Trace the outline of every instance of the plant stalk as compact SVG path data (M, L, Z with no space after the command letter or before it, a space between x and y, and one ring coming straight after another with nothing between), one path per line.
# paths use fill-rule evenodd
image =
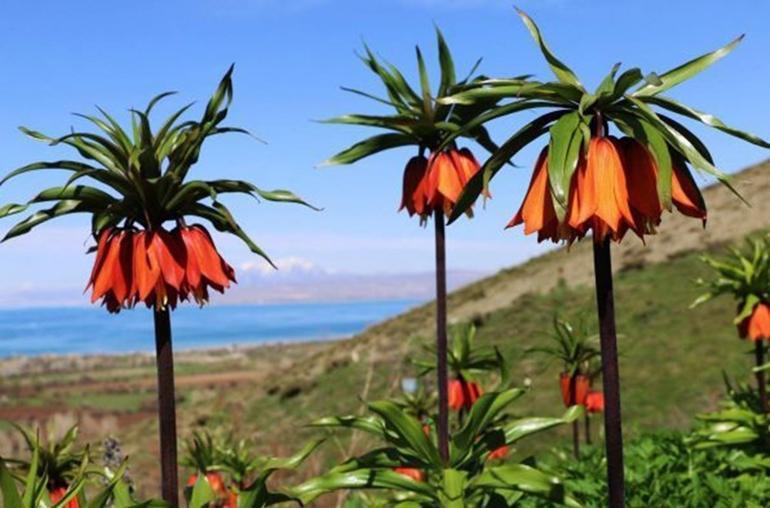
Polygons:
M446 263L445 229L443 211L439 209L434 212L435 235L436 281L436 326L437 376L439 405L438 420L437 424L439 453L445 465L449 460L448 398L447 353Z
M619 371L618 365L617 346L611 262L610 238L607 237L601 241L593 240L597 308L600 332L603 386L605 401L605 409L604 414L609 508L622 508L624 504L624 474Z
M174 371L170 316L169 308L160 310L155 308L154 313L158 389L158 409L160 440L162 495L163 499L174 508L178 506L177 438L176 431Z
M585 418L585 441L587 445L591 445L591 440L590 421L590 417L588 413L586 413Z
M765 414L769 413L766 378L766 374L764 370L755 372L762 409ZM755 341L755 352L756 366L759 367L765 364L765 352L764 343L762 339Z
M572 424L573 436L573 452L575 459L580 459L580 454L579 421L575 420ZM577 402L577 375L575 372L570 378L570 406L574 406Z

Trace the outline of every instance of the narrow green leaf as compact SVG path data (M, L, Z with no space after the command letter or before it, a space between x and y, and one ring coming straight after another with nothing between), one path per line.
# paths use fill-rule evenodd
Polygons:
M583 138L579 125L582 121L577 110L563 115L550 129L550 137L548 157L548 173L550 186L557 205L557 215L563 218L568 202L571 179L577 165Z
M439 59L441 71L441 79L438 94L439 97L444 96L456 82L456 78L455 67L451 53L442 33L438 26L435 26L437 41Z
M543 39L539 29L532 19L525 13L521 10L517 8L518 15L520 15L531 34L539 46L542 53L549 65L551 69L559 81L573 86L583 91L583 87L575 74L551 52Z
M764 148L770 148L770 143L753 134L738 130L725 125L721 120L710 114L702 112L687 106L671 98L659 96L643 97L644 102L651 103L673 112L690 118L717 129L727 134Z
M744 36L742 35L737 38L725 46L715 51L700 56L662 74L657 76L661 84L653 84L649 83L636 90L632 95L636 97L647 97L661 93L694 76L707 68L731 52L742 40Z
M345 164L350 164L379 152L393 148L410 145L415 145L419 142L410 136L398 133L387 133L368 138L335 155L326 161L320 164L320 166L327 166Z

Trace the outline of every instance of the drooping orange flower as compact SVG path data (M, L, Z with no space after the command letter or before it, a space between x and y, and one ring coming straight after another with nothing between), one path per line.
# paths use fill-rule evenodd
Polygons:
M608 236L619 242L630 229L640 237L646 234L653 234L660 223L663 209L658 193L658 170L654 157L644 145L632 138L592 137L585 154L580 154L570 184L567 208L562 223L557 217L550 186L548 168L548 147L544 148L537 159L530 184L521 207L507 227L524 224L525 234L538 233L538 242L548 239L555 242L566 240L571 242L591 232L597 242ZM702 197L689 172L675 159L672 168L672 202L682 214L706 220L706 211Z
M611 137L593 137L589 143L586 157L580 161L573 177L567 221L570 227L584 235L591 228L597 242L609 235L615 240L620 240L628 229L635 229L636 225L630 206L628 189L622 153L617 138Z
M93 287L91 302L100 299L109 312L117 312L122 308L130 308L139 302L162 309L167 305L174 309L180 300L188 300L191 296L199 305L208 302L208 287L222 293L235 279L234 270L221 258L208 232L201 225L179 226L170 232L161 228L153 231L109 228L102 231L98 240L96 256L90 279L86 289Z
M506 229L524 223L524 234L538 233L538 242L548 239L558 241L559 221L556 214L550 192L548 180L548 166L547 162L548 148L546 147L540 152L527 193L520 209L511 221L507 224Z
M622 151L623 161L629 197L629 204L635 219L636 231L639 236L655 232L655 228L660 222L663 209L657 191L658 171L656 163L650 151L636 140L625 136L618 141Z
M770 340L770 303L762 302L755 306L750 316L744 319L738 326L739 333L741 338L747 338L753 341L766 340Z
M566 372L561 374L560 379L560 384L563 401L565 407L569 407L573 405L585 405L587 395L590 388L590 382L587 376L580 374L576 374L574 377L574 394L573 391L573 377Z
M480 166L470 150L464 148L459 150L451 149L432 153L428 161L428 166L424 184L427 198L427 204L431 211L438 210L443 210L445 214L449 215L453 207L457 202L468 180L479 171Z
M422 216L426 213L428 206L428 200L426 190L425 178L428 166L428 159L421 155L410 158L405 168L403 180L403 193L401 205L398 211L406 209L411 217L416 214Z
M497 460L505 458L508 454L510 450L508 446L504 445L494 450L488 455L487 460Z
M701 219L705 222L707 218L707 210L702 196L697 188L697 186L690 173L679 165L675 163L673 166L672 193L672 201L678 211L684 215Z
M67 492L68 488L66 487L56 487L49 492L50 502L54 505L64 498ZM79 508L79 503L77 497L73 497L63 508Z
M585 404L586 410L590 413L599 413L604 411L604 399L603 392L599 391L589 391L587 395L585 400Z
M397 467L392 470L397 473L410 478L415 481L420 482L424 481L425 476L423 471L419 469L407 467Z
M483 392L481 388L477 383L463 379L453 379L449 381L448 392L448 404L450 409L457 411L462 409L469 410L473 405L481 396Z

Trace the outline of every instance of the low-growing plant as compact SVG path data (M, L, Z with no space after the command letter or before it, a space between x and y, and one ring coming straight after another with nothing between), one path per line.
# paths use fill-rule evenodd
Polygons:
M139 508L168 507L167 503L158 500L138 501L133 497L128 486L122 479L126 466L125 462L114 472L106 468L101 472L91 468L87 449L80 452L69 452L75 440L77 427L71 428L62 440L50 442L48 446L41 446L37 436L33 436L26 430L18 427L28 442L31 456L28 461L0 457L0 491L3 508L104 508L108 506L115 508ZM97 474L103 482L98 483L91 481ZM86 484L93 487L86 492ZM13 473L7 464L14 466Z
M451 507L470 506L487 507L510 506L526 496L538 496L558 504L576 505L557 476L543 472L532 465L532 461L499 463L490 460L491 456L502 447L515 445L521 439L572 421L582 415L582 407L572 407L561 417L516 417L508 412L509 406L526 392L522 389L514 388L499 392L491 392L481 396L471 408L465 423L451 438L449 460L445 463L440 456L435 435L425 430L419 421L389 400L373 402L368 405L372 414L364 417L352 416L324 418L314 423L315 427L331 429L356 429L375 436L383 445L361 455L351 458L322 475L292 488L290 492L305 505L324 494L340 490L377 490L386 492L372 506Z
M237 439L231 435L226 437L217 437L207 432L196 432L187 443L187 453L183 463L194 471L189 478L185 492L189 508L258 508L296 500L292 496L284 492L273 492L268 489L267 483L272 474L280 470L294 470L318 447L322 440L317 440L310 442L294 455L286 458L266 457L256 455L253 444L244 439Z

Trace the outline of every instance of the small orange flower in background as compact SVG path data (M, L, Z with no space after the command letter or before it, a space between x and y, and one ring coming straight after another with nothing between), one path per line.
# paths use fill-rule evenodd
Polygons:
M587 395L585 400L585 404L586 410L590 413L599 413L604 411L604 399L603 392L599 391L590 391Z
M509 447L504 445L492 451L488 456L488 460L497 460L505 458L509 452Z
M454 379L449 381L448 392L448 400L449 408L457 412L462 409L469 410L473 405L481 396L483 392L480 386L476 383L471 381L467 381L463 379Z
M222 476L216 472L207 472L205 476L213 492L218 496L224 496L227 492ZM198 479L199 475L197 473L192 475L188 478L187 485L189 487L193 487Z
M67 492L68 488L66 487L57 487L50 491L49 495L51 503L54 505L64 498ZM79 503L76 496L65 505L61 508L79 508Z
M397 473L410 478L415 481L420 482L424 481L424 475L423 471L415 468L403 467L397 467L392 470Z
M770 340L770 304L763 302L755 306L750 316L744 319L738 326L739 333L741 338L747 338L753 341L766 340Z
M162 229L147 231L107 228L100 233L94 265L86 290L92 288L91 302L101 299L103 304L110 312L118 312L123 308L130 308L142 301L149 307L163 308L167 305L174 309L180 300L194 299L199 305L208 302L208 289L211 288L221 293L235 281L234 270L220 256L209 234L202 225L180 226L169 232Z
M585 405L587 396L590 389L590 382L587 376L579 374L574 376L574 395L573 392L573 378L567 373L562 373L560 377L560 386L564 405L567 407L574 405Z

